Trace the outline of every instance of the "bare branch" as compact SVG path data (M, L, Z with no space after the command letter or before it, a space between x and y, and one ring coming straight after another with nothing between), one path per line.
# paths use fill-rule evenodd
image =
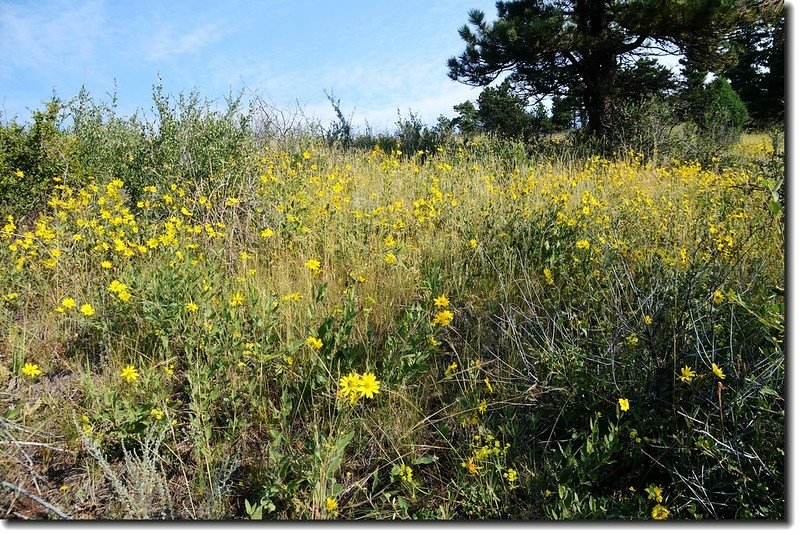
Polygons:
M72 520L72 517L63 512L53 505L39 497L18 486L8 482L0 480L0 485L8 489L25 496L57 515L61 518L67 520Z

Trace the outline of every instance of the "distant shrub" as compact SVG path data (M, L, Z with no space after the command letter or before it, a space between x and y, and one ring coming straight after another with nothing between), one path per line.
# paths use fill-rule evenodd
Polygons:
M641 154L649 159L664 159L668 160L680 156L686 145L685 133L678 128L680 121L673 106L662 98L651 98L646 100L626 102L619 107L613 134L612 144L618 152L624 154L631 151Z
M45 109L33 112L33 125L20 125L14 120L10 124L0 126L0 205L7 214L20 215L40 207L50 190L53 178L75 170L71 165L72 145L71 140L60 132L59 124L63 117L63 107L59 101L55 99L45 105Z
M713 143L719 145L730 145L738 140L749 117L746 106L725 78L716 78L706 89L706 102L701 127L704 136Z

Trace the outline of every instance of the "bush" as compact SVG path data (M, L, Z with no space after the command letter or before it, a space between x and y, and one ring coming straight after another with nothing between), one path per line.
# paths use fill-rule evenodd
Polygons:
M732 88L727 80L723 78L716 78L706 89L705 94L706 102L701 127L703 136L716 145L725 146L735 143L739 138L745 124L749 118L746 106Z
M46 104L44 110L33 112L33 125L21 125L14 121L6 126L0 126L0 204L8 213L19 216L40 207L52 184L52 179L75 171L72 158L73 146L70 139L62 134L58 126L63 118L63 107L58 99L54 99Z
M625 154L631 151L642 154L649 159L660 159L668 161L681 156L685 149L686 143L685 133L678 128L680 122L673 106L659 97L645 100L624 103L618 110L613 135L612 144L618 152Z

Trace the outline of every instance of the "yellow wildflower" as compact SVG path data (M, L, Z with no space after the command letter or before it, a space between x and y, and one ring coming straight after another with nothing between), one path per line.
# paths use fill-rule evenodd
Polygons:
M31 378L34 378L41 374L42 372L39 366L35 364L28 362L21 369L22 374Z
M339 505L337 500L331 497L326 497L326 508L330 515L334 518L338 517L339 513L338 509Z
M503 475L504 478L508 480L508 482L513 484L516 481L517 477L517 471L512 468L508 468L508 469Z
M244 301L244 299L243 295L239 292L238 292L232 296L229 302L230 306L233 307L237 307L242 305Z
M136 369L133 365L127 365L121 372L120 376L128 382L133 382L137 380L139 375Z
M115 279L109 284L108 289L110 292L114 293L118 293L126 289L127 287L126 285Z
M399 474L401 481L411 484L413 481L413 471L411 467L404 464L402 464L399 470Z
M308 336L305 341L306 345L312 349L317 350L321 349L323 347L323 343L321 339L312 336Z
M439 312L434 316L433 323L434 326L446 326L450 324L454 317L453 313L448 310L444 310Z
M64 298L61 302L61 306L65 309L71 309L75 307L76 303L74 299L70 297L66 297L68 298Z
M663 520L669 517L669 510L664 506L660 504L656 504L652 510L651 517L655 520Z
M448 298L444 295L442 294L434 299L434 305L438 308L444 308L448 307L450 303Z
M660 486L651 485L645 489L648 495L648 498L655 501L660 504L663 503L663 490Z
M150 412L150 416L155 419L157 420L161 420L163 418L164 414L164 413L161 409L157 408L153 408Z
M193 302L187 302L185 306L186 310L191 313L196 313L198 309L199 308L197 304Z
M479 466L475 463L473 457L468 457L466 461L461 463L462 467L466 468L469 474L473 475L477 474L479 470Z
M93 432L93 427L90 422L90 418L85 414L81 416L81 429L85 435L91 435Z
M720 379L724 379L727 377L726 376L722 369L715 364L717 363L712 363L712 372Z
M337 396L341 399L348 399L353 406L360 396L359 388L361 383L361 377L358 373L352 372L347 375L339 379L340 389L337 393Z
M94 315L95 311L95 310L91 304L86 303L81 306L79 310L82 314L88 317Z
M554 284L554 279L552 273L552 271L548 268L546 266L543 270L543 274L546 282L549 286Z
M619 398L618 403L620 408L623 412L627 412L628 411L630 407L629 400L626 398Z
M311 271L312 273L317 274L320 270L320 268L321 264L319 260L313 259L311 259L306 262L305 263L305 267Z
M380 390L380 381L376 380L375 374L370 373L366 373L361 376L360 384L358 388L360 395L371 399L374 394L378 394Z
M692 370L689 366L683 366L681 369L681 373L680 380L686 383L690 383L695 376L696 376L696 372Z

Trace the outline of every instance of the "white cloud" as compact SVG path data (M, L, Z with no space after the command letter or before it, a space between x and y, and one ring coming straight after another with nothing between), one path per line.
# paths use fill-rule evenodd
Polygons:
M4 2L0 5L0 57L4 58L0 65L0 77L10 77L15 70L42 73L86 67L94 57L97 45L104 23L104 4L100 1L92 0L80 3L59 2L55 4L33 3L24 7Z
M182 31L170 25L161 23L153 32L142 39L141 52L148 61L156 62L169 61L185 55L197 54L224 37L226 32L220 23L207 22L200 25L188 31Z
M342 112L348 117L353 113L353 125L361 128L366 120L376 130L393 129L398 117L398 110L403 118L411 111L427 124L432 124L439 115L454 116L453 105L476 98L481 90L452 81L447 77L445 61L438 57L433 61L422 52L414 56L395 60L388 65L386 58L364 56L343 58L307 69L280 70L277 61L268 59L253 61L245 58L233 63L216 62L209 65L209 74L214 77L213 83L218 89L243 86L263 96L268 95L270 101L279 107L290 108L299 104L309 116L316 117L326 124L335 118L334 112L324 93L326 91L340 100Z

